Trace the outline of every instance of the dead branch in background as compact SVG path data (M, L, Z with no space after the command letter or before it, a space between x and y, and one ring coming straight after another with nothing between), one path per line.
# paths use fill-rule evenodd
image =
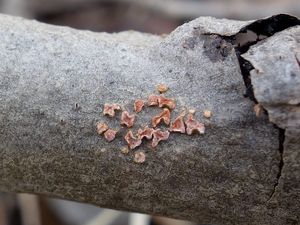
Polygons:
M282 12L298 16L300 15L300 8L298 0L280 0L269 2L271 1L255 1L255 2L247 0L239 1L232 0L222 1L215 1L171 0L166 1L162 0L82 0L54 0L50 1L46 0L3 0L2 6L4 7L3 12L15 15L19 15L31 17L42 14L49 14L81 8L87 8L90 4L94 7L109 4L117 4L124 5L128 4L132 7L138 7L153 11L175 19L192 19L201 16L212 16L220 18L251 19L263 17Z

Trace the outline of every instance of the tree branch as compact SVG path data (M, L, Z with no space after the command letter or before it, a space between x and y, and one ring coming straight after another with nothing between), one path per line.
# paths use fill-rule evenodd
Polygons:
M124 32L116 34L97 33L47 25L14 17L1 15L0 26L0 113L0 190L6 192L26 192L90 203L103 207L162 215L214 224L291 224L299 222L299 179L293 169L299 170L299 144L295 127L283 127L290 134L284 143L283 158L285 162L277 190L273 193L279 170L280 156L279 130L270 123L267 116L256 117L253 108L255 103L243 96L247 74L257 70L263 74L274 68L269 62L272 51L283 52L289 63L278 65L282 79L286 77L285 69L298 65L296 60L292 61L291 54L286 54L285 45L268 45L273 39L280 41L281 35L289 40L299 36L299 19L290 16L280 15L254 22L223 20L203 17L181 26L165 38L136 32ZM96 122L103 121L118 130L120 115L112 119L101 115L104 103L117 103L132 113L134 100L140 98L145 99L155 92L155 86L161 83L166 84L169 88L166 96L177 99L177 106L172 115L173 120L184 107L197 110L196 117L206 125L206 134L192 136L171 133L170 138L153 150L147 141L127 155L120 151L126 144L123 137L128 129L121 128L115 140L109 143L96 133ZM262 71L244 46L237 46L237 35L249 29L255 32L266 30L273 32L265 33L266 40L253 43L247 47L262 57L258 62L266 66ZM160 109L147 107L139 114L132 130L136 130L158 113ZM269 112L269 104L258 97L257 81L252 80L256 99ZM141 164L133 163L134 152L145 152L146 160ZM242 56L252 63L252 70L239 63ZM202 111L209 109L213 114L211 119L202 118ZM298 52L300 43L290 41L288 45ZM283 93L292 99L294 94L286 85ZM295 82L299 82L299 68L295 72ZM295 110L299 113L299 103Z

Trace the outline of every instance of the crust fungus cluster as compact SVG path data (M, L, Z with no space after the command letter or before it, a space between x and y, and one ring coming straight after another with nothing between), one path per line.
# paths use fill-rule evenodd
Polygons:
M161 94L165 93L168 89L167 85L161 84L156 87L160 95L150 95L147 100L139 99L135 100L133 106L134 113L130 114L128 111L124 110L117 104L111 104L105 103L104 105L103 114L109 117L115 117L117 111L122 110L120 120L120 124L127 128L133 128L136 118L135 113L140 113L144 107L157 107L161 108L161 112L153 117L151 120L151 126L153 127L146 126L139 128L135 135L132 130L128 130L124 138L128 146L125 152L125 148L121 151L125 154L129 153L129 149L134 149L141 145L143 141L151 140L151 147L156 148L161 141L166 141L172 132L190 135L197 133L204 134L205 130L204 124L194 118L195 110L189 110L187 116L185 112L183 112L172 121L171 117L172 111L176 108L176 103L174 99L168 98ZM105 139L109 142L113 141L116 137L117 131L109 128L107 124L103 122L99 122L96 126L97 133L104 136ZM134 161L138 163L143 163L145 160L145 155L143 152L135 153ZM206 110L203 114L204 117L208 119L212 116L211 111ZM165 126L165 128L156 128L160 125Z
M161 123L162 120L166 125L169 125L170 124L171 116L170 110L166 108L163 108L163 111L159 114L153 117L152 120L152 127L157 127L157 125Z
M129 128L133 126L134 124L135 119L135 115L134 114L130 115L129 112L125 111L123 111L121 115L121 119L120 123L121 125L125 125Z
M185 133L186 131L184 119L185 114L184 113L180 115L176 118L175 119L172 123L170 129L171 132L174 132Z
M119 105L115 104L107 104L107 102L104 106L103 114L106 115L108 115L110 117L114 117L115 115L115 111L120 110L121 110L121 107Z
M108 142L110 142L114 140L116 136L117 132L116 130L110 129L109 128L107 124L103 122L99 122L98 124L97 122L96 128L97 132L99 135L103 135Z

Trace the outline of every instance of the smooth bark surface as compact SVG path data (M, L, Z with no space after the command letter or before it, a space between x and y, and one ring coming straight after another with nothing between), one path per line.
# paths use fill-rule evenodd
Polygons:
M283 143L284 134L269 121L267 115L257 118L253 110L254 102L244 96L246 79L240 53L244 53L235 42L238 34L249 29L273 27L272 32L264 33L266 39L252 45L251 51L258 52L255 48L281 35L299 38L299 19L282 15L263 20L246 22L200 18L181 26L165 38L136 32L124 32L116 34L98 33L48 25L3 15L0 19L0 163L0 190L6 192L27 192L91 203L104 207L162 215L212 224L297 224L299 220L299 179L293 169L299 170L299 143L296 131L299 126L287 130L288 138ZM172 115L173 120L184 107L196 109L196 117L206 124L206 134L190 136L172 133L168 141L161 142L154 151L146 141L136 150L125 155L120 152L126 144L123 137L128 129L121 128L116 139L110 143L96 133L96 122L105 121L113 128L119 128L120 113L113 120L102 115L103 103L117 103L132 113L134 100L140 98L145 99L156 92L156 85L161 83L167 84L170 90L165 95L177 99L177 106ZM161 110L148 107L137 115L137 120L132 130L135 131ZM267 56L259 61L266 64L265 72L273 66L268 64L274 46L270 44L261 49L261 54ZM143 151L147 156L144 164L134 164L133 157L135 151ZM296 60L290 62L296 77L299 82L299 65ZM299 92L290 92L289 87L284 87L283 94L293 99ZM201 113L208 108L214 114L210 120L204 118ZM299 42L289 42L294 49L299 50ZM269 105L257 97L267 111ZM255 98L258 84L253 82ZM280 68L285 72L287 63ZM277 75L285 78L286 72ZM299 101L295 107L299 111Z

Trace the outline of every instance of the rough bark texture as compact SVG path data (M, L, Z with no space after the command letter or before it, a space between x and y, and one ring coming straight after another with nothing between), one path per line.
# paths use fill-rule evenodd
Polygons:
M251 62L254 68L251 72L251 78L255 96L260 103L268 111L269 119L281 128L282 138L282 145L280 149L280 154L281 160L279 166L280 170L277 176L277 180L274 186L274 190L269 200L270 206L274 207L278 214L281 214L287 207L292 213L287 222L297 221L299 224L299 217L293 215L299 215L300 206L300 202L299 198L300 194L300 129L300 25L278 33L258 45L253 46L243 57Z
M290 16L280 15L263 20L246 22L200 18L181 26L165 38L133 32L124 32L116 34L96 33L52 26L2 15L0 22L0 162L0 190L6 192L27 192L91 203L104 207L162 215L212 224L299 224L299 118L299 64L299 25L299 20ZM113 128L119 127L119 121L101 116L104 103L120 103L132 113L134 99L145 98L155 92L155 86L163 82L169 86L168 96L178 99L173 118L185 107L197 109L197 116L208 126L205 135L191 136L172 134L169 140L160 144L154 152L146 142L136 151L146 152L146 162L140 165L133 162L133 150L128 156L120 153L125 144L123 137L127 129L121 129L116 140L109 144L95 132L96 121L105 121ZM290 114L283 113L298 123L294 126L284 126L276 119L271 120L285 131L277 128L265 116L257 118L253 111L254 102L243 96L245 85L252 90L249 78L249 71L253 77L254 96L269 113L270 118L275 118L287 107L293 108ZM257 27L267 39L253 43L249 53L236 44L237 35L249 29L255 32ZM137 118L134 131L152 117L159 110L147 107ZM285 61L275 67L273 62L276 58L273 51L282 53ZM279 80L296 79L277 90L275 75ZM200 114L205 108L213 111L213 117L206 121ZM274 95L266 93L263 82L255 82L261 79L259 72L266 78L268 90L274 91ZM289 49L281 42L281 38L286 38Z

